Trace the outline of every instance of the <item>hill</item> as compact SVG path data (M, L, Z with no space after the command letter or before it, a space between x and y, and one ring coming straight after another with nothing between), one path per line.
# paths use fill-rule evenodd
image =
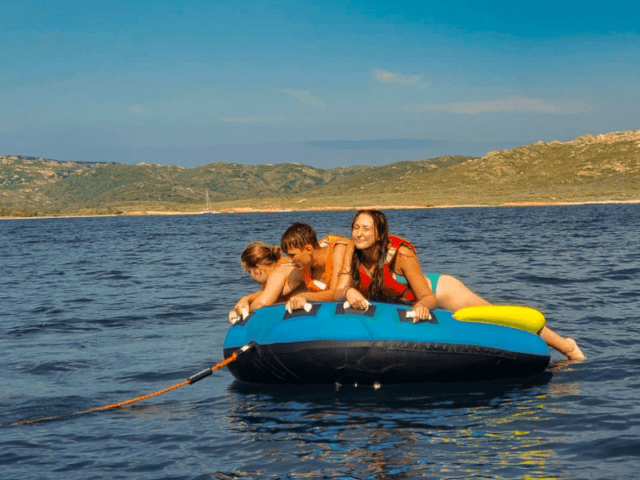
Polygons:
M386 206L491 205L520 202L563 202L640 200L640 130L604 134L596 136L586 135L569 142L542 142L498 152L490 152L481 158L449 156L417 161L409 161L374 167L358 166L345 168L319 169L300 164L243 165L218 162L195 168L144 164L132 165L67 161L15 156L0 156L0 216L100 214L116 214L153 211L172 211L195 212L204 210L205 192L209 193L213 210L246 209L302 209L372 205Z

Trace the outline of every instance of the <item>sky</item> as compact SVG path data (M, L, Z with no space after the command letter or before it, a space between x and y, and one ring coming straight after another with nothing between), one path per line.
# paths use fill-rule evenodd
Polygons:
M236 1L194 0L60 1L0 0L0 154L101 162L148 163L194 167L218 161L248 164L295 162L325 168L362 164L375 165L454 154L478 156L539 141L569 141L581 135L640 129L640 3L629 1L431 1Z

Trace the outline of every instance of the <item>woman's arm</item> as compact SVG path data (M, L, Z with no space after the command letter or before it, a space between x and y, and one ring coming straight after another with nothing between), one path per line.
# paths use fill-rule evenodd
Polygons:
M410 249L405 246L401 246L398 250L395 266L395 270L406 278L416 300L412 308L416 313L416 318L420 320L429 318L429 311L435 307L437 302L425 278L415 253Z
M241 313L243 309L249 310L252 302L259 297L262 292L258 291L253 293L252 293L241 298L234 307L234 311Z
M349 283L350 281L351 256L346 255L349 250L353 255L353 248L348 248L353 246L352 241L347 244L336 244L334 248L332 263L332 276L330 286L330 288L326 291L331 293L327 300L331 300L336 297L341 276L345 276L349 277ZM344 267L345 263L348 264L348 272L344 275L340 275Z
M251 307L251 302L258 298L261 294L261 290L256 292L252 293L245 296L240 299L229 313L229 321L233 323L238 317L243 315L243 311L250 311Z
M343 256L343 261L337 273L337 283L334 291L333 300L340 300L345 298L346 290L352 285L351 272L351 260L355 247L352 241L348 243L345 253Z
M351 275L351 262L355 249L354 243L351 240L344 250L342 265L337 274L337 283L333 298L335 300L345 299L354 308L364 310L368 308L369 304L368 300L364 297L360 291L353 287Z

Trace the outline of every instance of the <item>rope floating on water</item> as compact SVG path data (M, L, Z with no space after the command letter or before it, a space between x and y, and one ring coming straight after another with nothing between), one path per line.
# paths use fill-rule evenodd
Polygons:
M14 425L30 424L42 422L68 416L80 415L82 414L119 408L134 403L157 396L172 390L182 387L186 385L190 385L210 375L215 371L237 360L241 354L253 348L256 344L252 342L235 351L226 359L213 366L202 371L175 385L166 388L159 391L121 402L94 408L66 415L61 415L14 423Z

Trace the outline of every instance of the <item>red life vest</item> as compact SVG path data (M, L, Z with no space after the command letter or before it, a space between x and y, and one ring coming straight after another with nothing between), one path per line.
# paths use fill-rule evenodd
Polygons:
M391 271L390 266L394 261L399 248L403 246L407 247L416 253L415 249L411 243L399 237L393 235L389 235L389 242L388 249L383 268L383 294L386 296L409 302L415 301L415 296L406 283L402 283L397 280L395 273ZM371 285L372 275L363 265L360 265L359 274L360 272L360 291L366 297Z
M334 235L329 235L321 240L319 244L321 248L329 248L327 259L325 266L324 278L324 282L318 280L314 280L312 276L311 265L305 268L300 272L306 285L307 290L311 292L321 292L329 289L331 283L333 271L333 255L336 244L348 244L347 240L342 237Z

